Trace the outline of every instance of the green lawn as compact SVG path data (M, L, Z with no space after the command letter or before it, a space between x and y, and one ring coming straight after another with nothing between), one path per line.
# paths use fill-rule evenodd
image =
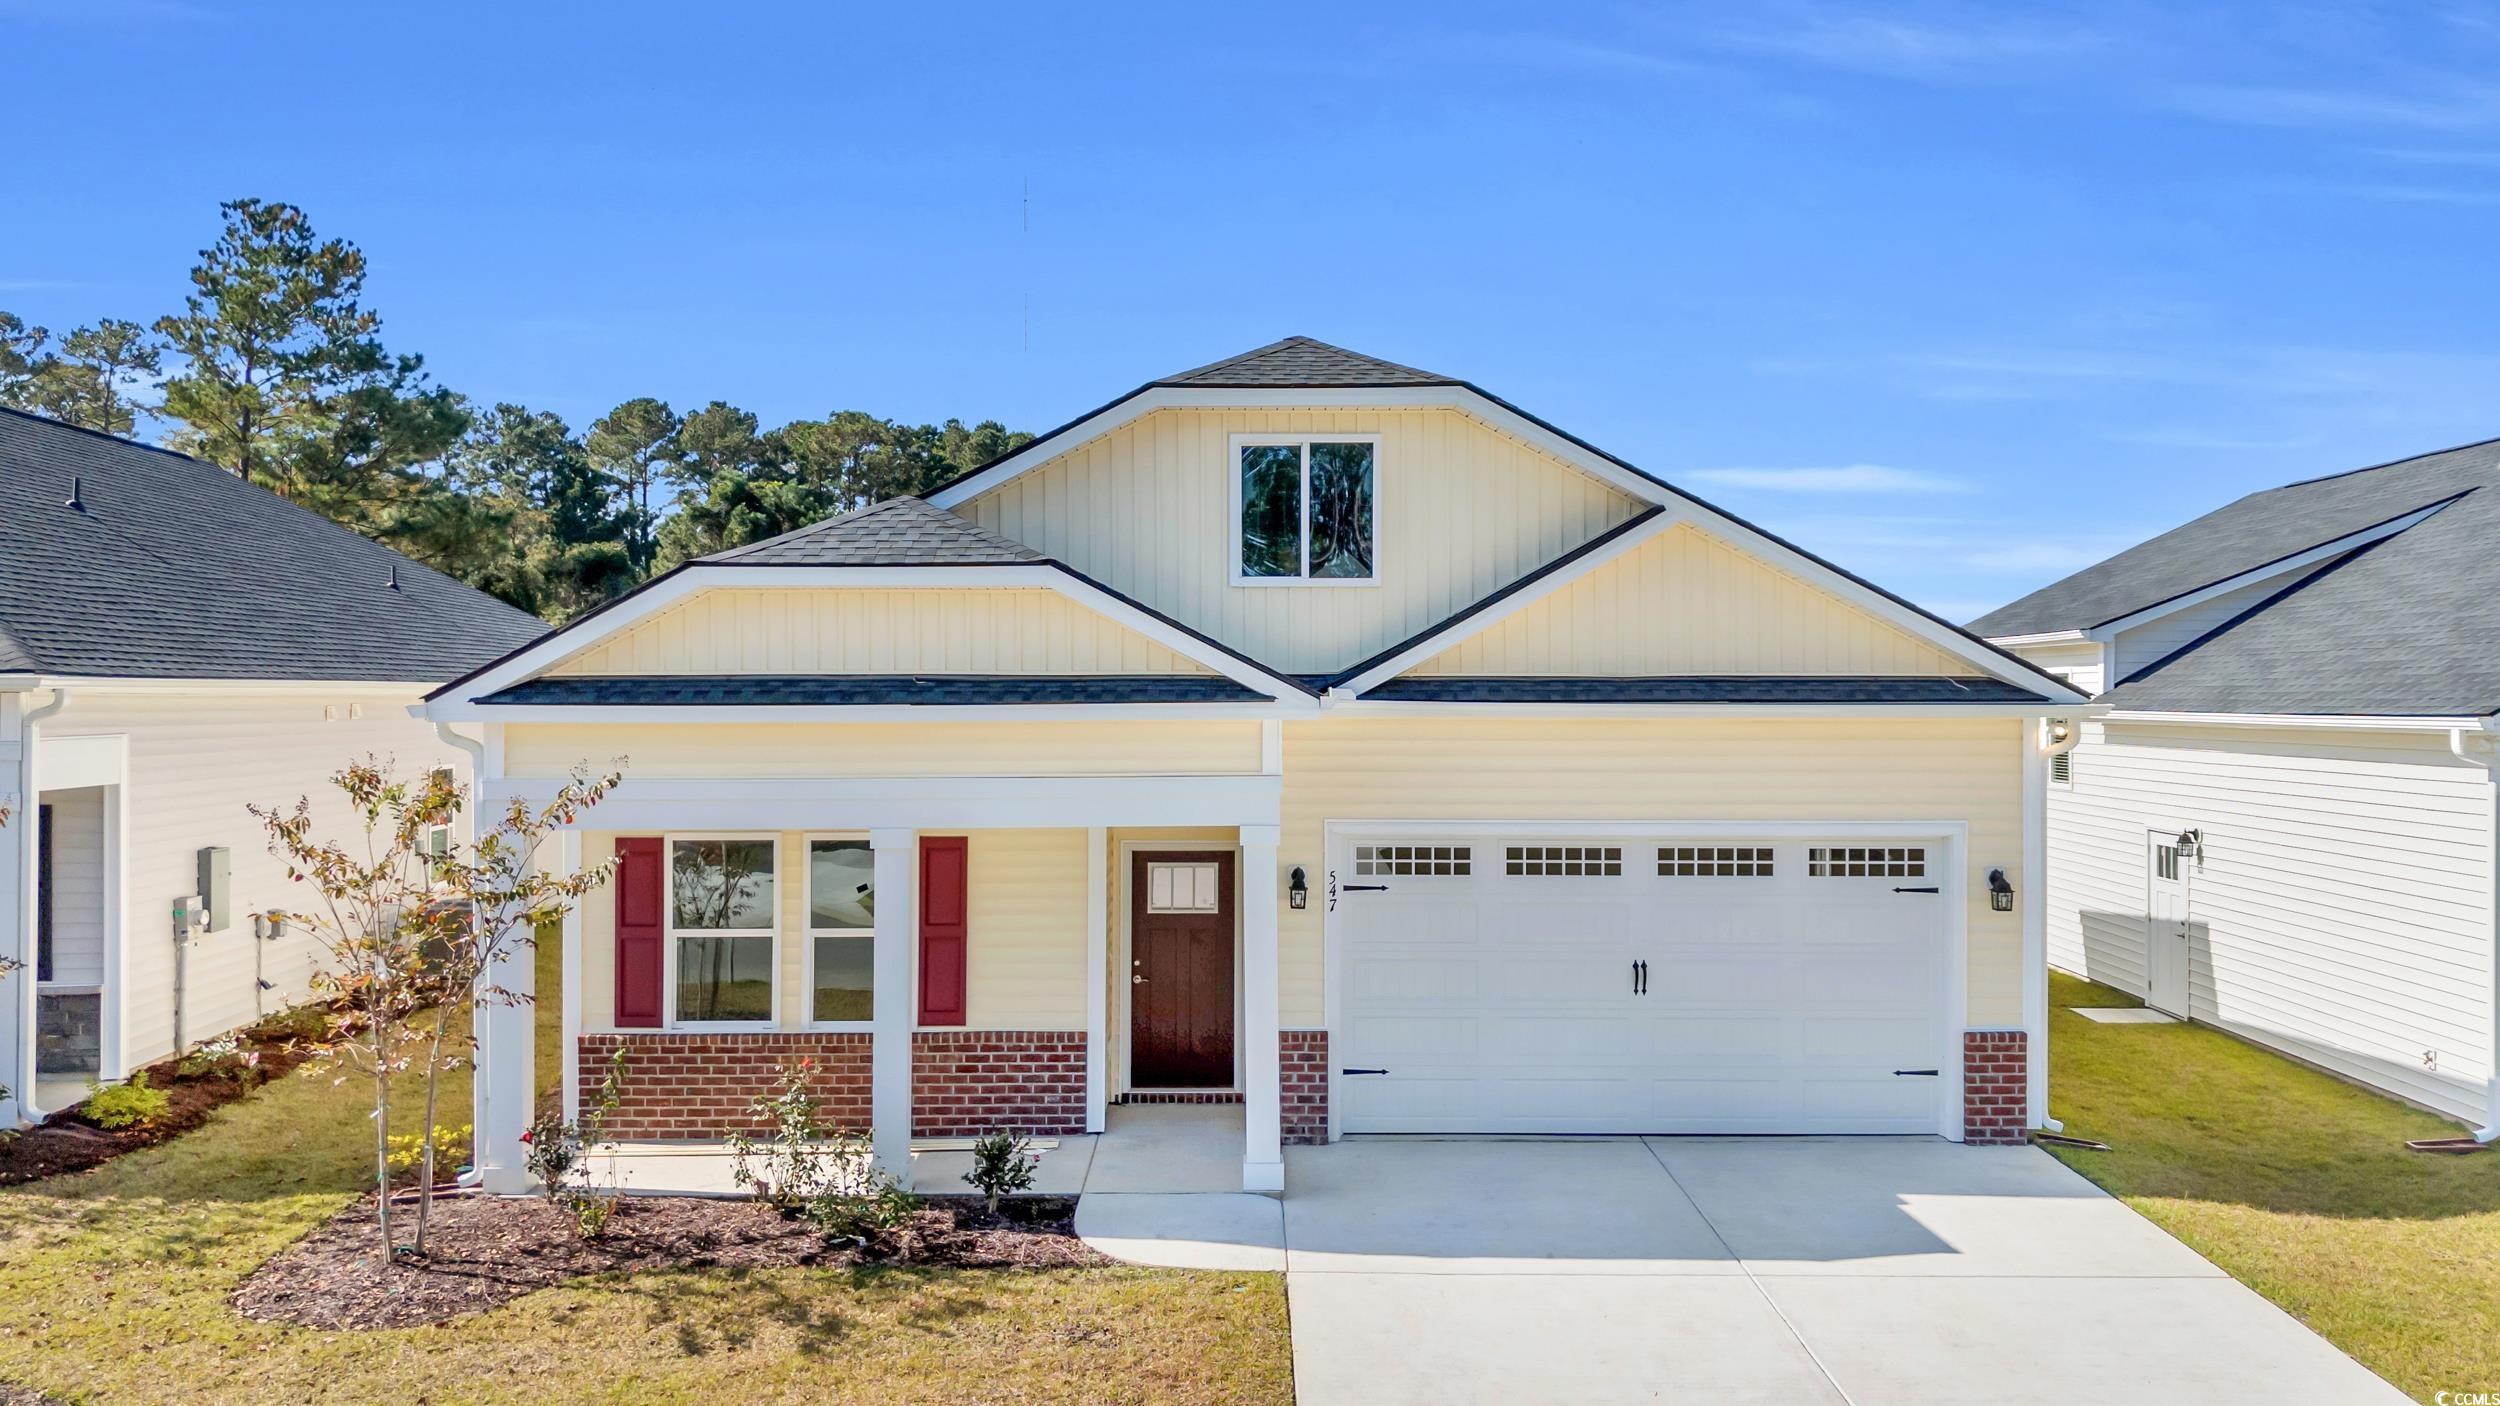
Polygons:
M2216 1031L2185 1025L2100 1025L2071 1013L2070 1006L2139 1004L2118 992L2052 974L2051 1110L2073 1135L2109 1142L2109 1153L2057 1150L2058 1156L2414 1396L2429 1401L2439 1391L2500 1391L2500 1150L2455 1158L2410 1152L2405 1139L2458 1135L2457 1126L2280 1058Z
M201 1131L76 1177L0 1192L0 1381L79 1400L185 1403L331 1401L997 1401L1290 1402L1292 1373L1280 1277L1125 1269L1031 1272L789 1270L623 1275L530 1295L482 1315L428 1328L360 1333L307 1331L253 1323L232 1313L226 1297L252 1267L336 1213L366 1174L370 1145L359 1087L296 1076L229 1107ZM550 952L538 987L552 1017L556 985ZM450 1121L466 1121L467 1084L461 1081ZM552 1045L542 1039L541 1078L553 1078Z

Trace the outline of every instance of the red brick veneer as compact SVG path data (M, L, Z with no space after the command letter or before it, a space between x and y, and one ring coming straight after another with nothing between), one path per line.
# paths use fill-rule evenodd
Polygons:
M776 1086L785 1069L807 1058L826 1122L833 1127L865 1131L872 1117L872 1037L866 1033L762 1032L751 1034L656 1034L586 1035L579 1040L584 1097L597 1087L613 1052L622 1048L627 1063L618 1107L607 1122L610 1135L631 1140L710 1140L752 1125L749 1105L754 1096ZM1042 1135L1083 1132L1086 1035L1075 1031L923 1031L914 1035L914 1136L971 1136L1001 1128Z
M1282 1142L1289 1145L1321 1144L1327 1141L1329 1108L1328 1031L1315 1029L1290 1029L1280 1032L1281 1116Z
M2027 1033L2016 1030L1966 1031L1964 1038L1964 1132L1966 1144L2017 1144L2026 1141L2027 1101Z

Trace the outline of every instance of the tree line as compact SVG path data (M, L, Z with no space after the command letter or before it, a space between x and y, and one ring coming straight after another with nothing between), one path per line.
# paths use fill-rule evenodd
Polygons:
M431 380L420 356L385 349L379 315L362 303L367 260L353 242L319 237L301 209L249 198L221 205L222 232L192 268L182 308L145 324L107 317L59 336L0 310L0 404L120 436L157 424L162 442L282 494L523 609L561 622L689 558L765 538L878 500L923 491L1031 440L993 420L915 426L850 409L765 429L755 414L719 400L682 414L652 396L627 399L579 433L558 415L503 401L486 406Z

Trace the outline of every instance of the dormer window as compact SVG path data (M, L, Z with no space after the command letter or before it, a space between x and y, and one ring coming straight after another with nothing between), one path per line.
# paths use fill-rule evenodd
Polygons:
M1239 552L1234 580L1239 584L1322 583L1367 584L1377 580L1376 435L1242 435L1233 437Z

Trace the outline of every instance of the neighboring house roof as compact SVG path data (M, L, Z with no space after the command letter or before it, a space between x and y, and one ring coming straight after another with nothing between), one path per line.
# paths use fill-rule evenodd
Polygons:
M1871 676L1862 677L1669 676L1665 677L1494 676L1478 677L1424 675L1395 678L1368 689L1363 696L1371 700L1472 703L1681 704L1693 703L1790 704L2030 703L2047 701L2044 696L2000 680L1977 677L1960 678Z
M421 682L448 678L547 632L546 623L415 562L311 510L191 457L23 413L0 410L0 672L87 677Z
M2253 494L1984 617L1974 627L1999 637L2091 628L2384 524L2402 527L2295 579L2200 637L2114 682L2099 699L2122 711L2371 716L2473 716L2500 712L2500 627L2488 610L2500 583L2500 492L2481 491L2500 486L2500 441L2490 441Z
M530 680L476 700L487 705L749 706L970 706L1075 704L1259 703L1267 697L1223 677L1180 675L1086 676L962 675L738 676L558 676Z
M2471 490L2500 482L2500 440L2493 440L2254 493L1992 611L1970 624L1974 633L1997 639L2091 628L2391 520Z
M863 566L1025 564L1043 561L1042 554L917 498L905 497L877 503L773 538L705 556L700 561L744 565Z

